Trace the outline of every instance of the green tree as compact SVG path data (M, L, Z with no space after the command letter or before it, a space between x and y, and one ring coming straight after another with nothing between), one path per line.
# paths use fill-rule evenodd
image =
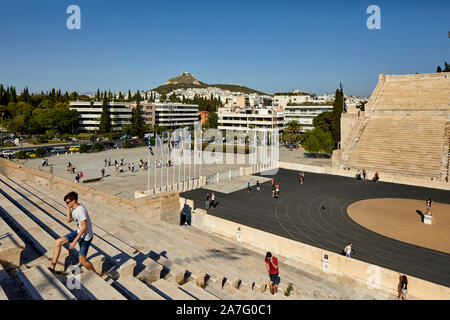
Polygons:
M111 123L109 109L107 100L106 99L103 99L102 110L101 117L100 115L99 132L101 134L110 132L111 127Z
M331 133L334 141L334 145L337 146L337 145L340 140L340 121L341 115L345 108L345 99L342 86L341 84L339 89L336 89L335 97L333 105L332 117L331 128Z
M87 153L89 149L89 146L86 144L84 143L80 145L80 151L78 152L83 153Z
M37 148L35 152L36 156L36 157L40 158L44 157L46 153L46 149L44 148Z
M442 71L441 67L439 65L437 68L437 72L436 70L437 73L441 73Z
M104 145L103 144L99 142L95 142L93 145L93 151L96 152L102 151L104 149Z
M445 60L444 64L445 66L443 72L450 72L450 66Z
M320 151L327 154L331 154L334 146L334 141L330 132L324 132L321 128L316 128L313 130L308 132L305 136L305 140L304 147L307 152L315 153L317 158Z
M146 125L142 115L142 109L140 105L139 98L139 96L137 96L136 101L136 106L133 111L131 134L134 136L143 137L148 128Z
M218 116L216 112L212 111L211 111L208 118L206 125L207 128L217 128L218 126Z
M295 120L292 120L287 123L282 136L283 141L286 142L292 143L293 142L297 142L301 141L302 137L302 136L301 132L302 126L299 122Z
M313 120L313 124L315 128L319 128L324 131L326 132L330 132L332 131L333 119L333 112L331 111L326 111L328 112L323 112L316 116Z

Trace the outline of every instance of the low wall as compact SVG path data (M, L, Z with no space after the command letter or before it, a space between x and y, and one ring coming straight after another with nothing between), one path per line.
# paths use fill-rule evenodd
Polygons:
M322 270L322 254L328 254L330 267L328 272L343 277L351 278L367 284L370 289L381 289L397 295L399 282L399 274L394 271L353 259L325 250L275 235L243 225L207 214L206 210L200 209L196 209L192 211L191 225L209 233L215 233L235 240L240 243L248 244L264 252L269 251L273 252L277 255L287 259L286 263L296 266L296 263L303 263L306 261L318 270ZM450 299L450 288L432 283L412 276L408 275L408 294L419 299L439 299L446 300ZM188 199L182 205L191 204Z
M379 172L380 174L380 182L388 182L409 185L431 188L446 190L450 190L450 183L446 182L436 181L431 181L415 178L397 176L384 174ZM279 162L279 168L282 168L292 170L302 170L308 172L336 175L350 177L355 177L356 173L355 171L339 169L335 168L327 167L322 167L293 163ZM372 172L368 172L368 178L371 179L374 173Z
M179 213L178 192L172 191L167 192L150 197L133 200L126 199L80 184L55 176L49 174L11 161L0 158L0 174L24 181L30 181L31 184L40 185L65 193L72 191L77 192L81 198L91 200L101 206L111 206L119 210L128 210L148 219L158 219L169 222L178 217Z

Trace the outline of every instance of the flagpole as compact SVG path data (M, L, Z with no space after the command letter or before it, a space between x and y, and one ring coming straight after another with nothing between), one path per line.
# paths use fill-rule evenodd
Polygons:
M161 159L160 176L161 180L160 183L161 181L160 187L162 192L163 176L163 170L162 166L164 162L164 158L163 155L164 157L163 142L164 134L163 132L162 137L160 148L161 154Z
M166 167L167 168L166 173L166 186L168 186L168 181L169 169L169 165L168 167L170 153L169 136L169 131L167 136L168 144L168 152Z

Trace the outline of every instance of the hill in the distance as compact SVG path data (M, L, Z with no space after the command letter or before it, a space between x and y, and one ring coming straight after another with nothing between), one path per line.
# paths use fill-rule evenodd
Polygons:
M200 81L196 79L194 75L184 72L178 76L170 79L163 85L156 88L152 89L152 91L156 91L161 94L166 94L174 90L184 88L184 89L191 88L201 88L214 87L219 88L223 90L228 90L232 92L240 92L248 94L253 93L260 95L268 95L260 91L245 87L246 86L223 84L208 84Z

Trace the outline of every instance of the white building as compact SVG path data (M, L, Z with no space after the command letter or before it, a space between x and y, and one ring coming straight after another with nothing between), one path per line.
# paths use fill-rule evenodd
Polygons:
M269 108L260 109L258 108L248 108L244 109L240 108L233 109L225 108L219 108L218 113L218 130L230 130L241 131L243 134L253 130L260 131L282 131L284 127L284 114L273 109Z
M151 104L155 105L154 106L155 118L155 125L159 126L163 126L169 128L178 128L193 125L195 121L198 121L197 110L198 112L198 105L192 104L187 104L167 102L163 103L156 102Z
M306 93L302 93L297 90L295 90L291 93L286 93L276 94L273 98L273 106L275 106L283 108L287 106L289 104L298 104L308 102L314 102L314 101L313 97Z
M94 131L99 130L99 126L102 109L102 102L93 102L92 104L88 101L72 101L70 104L70 109L75 110L79 113L79 124L78 131L84 132L85 131ZM108 109L110 114L111 124L114 130L120 130L122 125L127 124L131 124L132 113L131 102L108 102Z
M299 122L302 126L302 131L308 131L314 129L313 120L316 116L323 112L332 111L334 106L330 105L311 105L307 106L301 105L294 105L292 106L286 106L284 109L284 115L286 124L290 121L295 120Z

